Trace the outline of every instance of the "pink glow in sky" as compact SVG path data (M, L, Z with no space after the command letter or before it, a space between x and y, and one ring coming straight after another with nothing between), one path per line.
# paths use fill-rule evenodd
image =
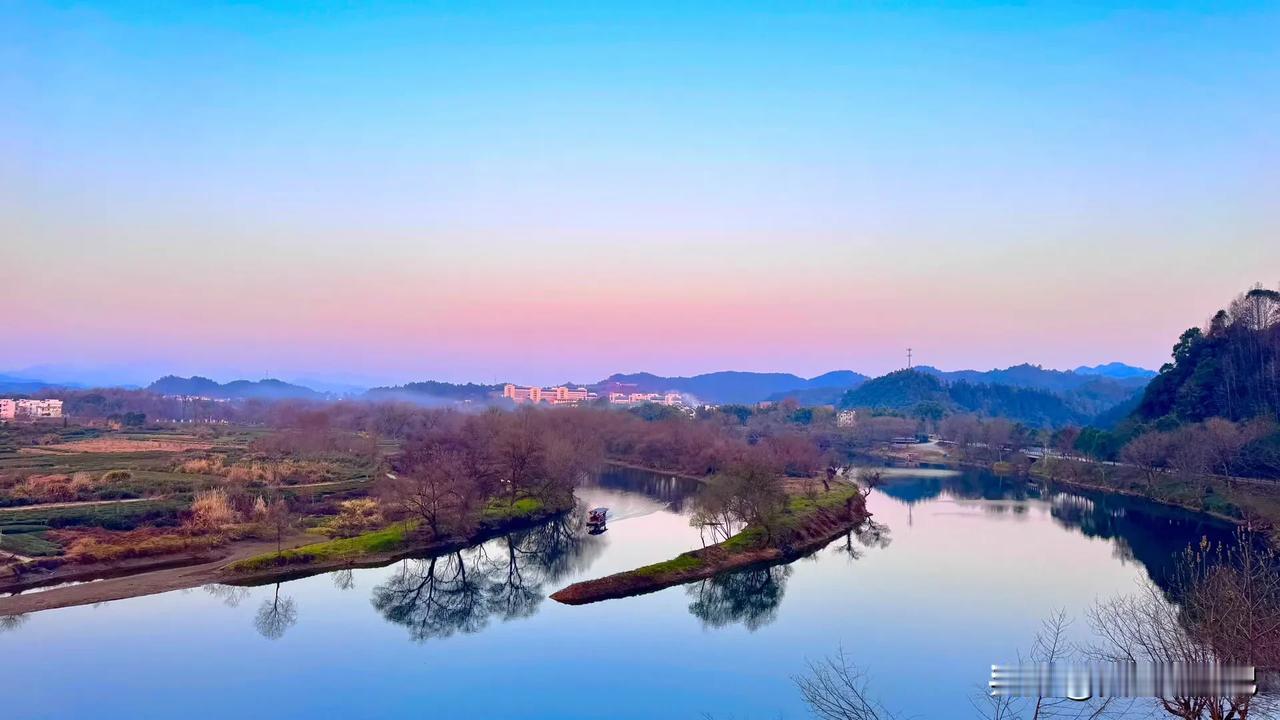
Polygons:
M1042 16L991 7L948 18L871 9L769 17L734 11L597 18L511 12L472 18L401 10L308 18L226 7L166 20L129 8L0 10L0 27L16 28L0 82L11 112L0 113L0 222L4 347L0 373L42 364L126 366L142 381L160 372L255 377L356 376L374 381L443 380L591 381L618 370L686 374L725 369L818 373L845 368L875 374L898 368L909 345L920 362L948 369L1033 363L1062 368L1113 360L1158 368L1178 335L1252 284L1280 280L1279 51L1275 13L1227 4L1213 17L1158 10L1137 17L1095 8Z

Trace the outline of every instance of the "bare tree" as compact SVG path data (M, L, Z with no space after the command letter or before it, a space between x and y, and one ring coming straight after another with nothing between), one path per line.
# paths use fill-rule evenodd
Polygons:
M1075 444L1081 435L1081 431L1079 427L1069 426L1061 429L1054 433L1051 441L1055 449L1065 457L1069 459L1073 457L1075 452Z
M1053 718L1067 718L1071 720L1095 720L1115 714L1120 708L1113 698L1094 698L1083 702L1065 697L1038 696L1026 697L998 696L985 691L969 700L977 713L987 720L1001 720L1028 717L1034 720ZM1069 640L1069 630L1072 622L1064 609L1059 609L1041 622L1041 629L1037 632L1028 655L1019 654L1019 663L1048 667L1069 662L1080 657L1080 650ZM1126 710L1131 703L1120 703Z
M1238 531L1234 543L1187 551L1178 583L1182 601L1181 619L1189 635L1200 644L1211 649L1216 657L1224 662L1253 665L1266 673L1280 670L1280 561L1270 546L1263 546L1246 532Z
M870 696L866 676L847 656L841 647L835 655L816 662L808 662L809 673L791 678L814 716L823 720L893 720L896 716L877 700Z
M1125 445L1121 452L1121 457L1123 461L1138 468L1143 474L1149 487L1154 486L1154 481L1165 461L1169 445L1167 436L1158 432L1149 432L1138 436Z
M434 447L417 454L403 464L391 484L393 498L407 513L421 520L433 539L466 532L474 525L479 502L478 491L466 469L465 457L453 449Z
M277 493L277 495L267 508L266 520L269 527L273 530L277 545L277 556L282 554L283 537L289 532L294 520L288 501L282 494Z
M859 469L857 473L857 481L859 485L863 487L865 492L868 494L874 489L883 485L883 471L877 468L864 467Z
M1203 424L1203 437L1213 470L1230 480L1232 469L1241 451L1249 439L1244 430L1235 423L1220 417L1207 419Z
M1280 573L1274 552L1260 546L1242 530L1231 545L1211 547L1205 542L1185 554L1175 578L1173 592L1181 604L1171 603L1159 588L1149 581L1136 595L1120 597L1099 604L1090 613L1092 624L1104 643L1092 651L1096 658L1134 662L1253 664L1262 673L1280 669ZM1270 698L1250 695L1161 697L1159 706L1170 715L1188 720L1247 720L1251 712L1275 709L1263 706Z
M1176 472L1181 479L1191 481L1201 478L1209 471L1211 462L1211 453L1205 437L1205 433L1200 425L1182 427L1171 435L1168 454L1168 463L1171 469Z
M735 505L734 489L730 483L720 478L714 478L693 499L694 508L689 523L699 529L704 547L707 543L708 534L713 544L724 541L741 530L742 520Z

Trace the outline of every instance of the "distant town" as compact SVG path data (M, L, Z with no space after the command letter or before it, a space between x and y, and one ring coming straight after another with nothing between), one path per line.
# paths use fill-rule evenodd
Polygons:
M602 396L584 387L558 386L554 387L520 386L509 383L503 386L502 397L510 400L517 404L531 404L546 403L552 405L573 405L598 401ZM611 391L606 394L608 404L629 406L650 403L674 407L692 407L691 403L687 403L684 395L678 392L625 392Z
M61 418L63 411L63 401L58 399L22 399L0 398L0 421L7 420L39 419L48 418Z

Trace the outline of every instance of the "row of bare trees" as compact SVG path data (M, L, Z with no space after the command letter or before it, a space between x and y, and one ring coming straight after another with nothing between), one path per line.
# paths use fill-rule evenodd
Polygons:
M1149 486L1153 485L1160 474L1168 472L1186 480L1194 480L1210 474L1223 476L1229 479L1247 465L1255 465L1260 458L1253 457L1246 461L1245 450L1253 443L1275 433L1275 424L1263 417L1241 424L1216 416L1200 423L1187 424L1170 431L1151 430L1134 437L1120 450L1120 460L1139 469Z
M940 438L954 443L963 456L986 460L990 462L1003 461L1041 440L1041 431L1000 418L983 418L967 414L948 415L938 423L938 433Z
M404 442L401 451L391 462L392 469L383 483L385 498L404 513L421 521L421 529L433 538L460 537L470 534L481 520L486 507L498 501L510 507L522 500L532 500L549 507L570 507L573 487L604 459L604 439L585 413L569 409L552 412L525 410L510 412L494 410L476 414L432 412L424 417L430 420Z

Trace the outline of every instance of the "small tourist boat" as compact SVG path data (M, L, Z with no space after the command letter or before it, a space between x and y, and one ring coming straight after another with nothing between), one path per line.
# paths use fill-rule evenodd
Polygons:
M589 511L586 523L589 527L596 528L602 527L606 524L607 508L594 508Z

